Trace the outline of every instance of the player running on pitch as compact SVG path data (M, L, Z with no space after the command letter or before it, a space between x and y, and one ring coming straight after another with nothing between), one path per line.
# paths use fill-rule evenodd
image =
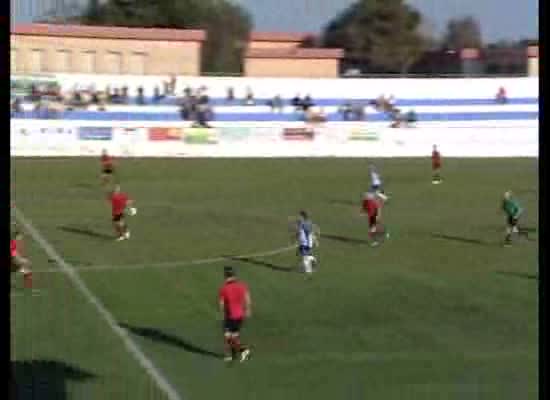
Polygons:
M502 204L502 208L505 213L507 217L507 223L505 241L505 245L508 246L512 244L512 235L514 234L527 236L527 232L521 231L518 224L519 218L523 212L523 210L516 199L513 198L511 191L505 191L504 196Z
M130 215L135 215L136 210L133 206L133 200L131 200L127 194L122 192L119 185L116 185L113 191L108 194L108 199L111 203L112 209L112 219L114 228L118 236L116 240L119 241L130 239L130 232L126 223L125 218L126 212Z
M381 199L385 202L388 200L388 196L384 192L382 180L381 176L378 171L374 164L369 165L369 172L370 176L371 184L370 190L374 193Z
M432 169L433 173L432 178L432 183L434 184L438 184L442 182L441 175L440 177L441 161L441 155L439 151L438 150L436 145L433 145L432 156L431 155L432 161Z
M299 254L302 258L302 264L303 270L306 274L311 276L317 264L317 260L313 253L313 249L318 243L318 239L315 231L315 227L311 220L308 218L308 214L304 211L300 211L297 226L297 233L296 231L298 246L298 250Z
M370 192L366 192L363 197L361 214L368 216L369 231L368 235L372 246L378 246L379 244L378 238L382 235L389 239L389 234L385 233L385 229L381 222L381 211L382 205L381 200L377 199L375 195Z
M12 235L10 242L11 272L21 272L23 276L24 287L30 289L32 288L32 272L30 268L30 261L26 258L21 255L21 248L22 234L16 230Z
M227 265L224 269L224 283L219 292L219 307L224 319L223 327L224 331L224 361L229 362L234 360L238 357L241 363L248 360L251 352L249 348L241 343L240 338L240 331L245 320L251 316L251 308L252 304L250 294L246 284L236 278L234 269Z
M113 157L109 155L106 149L103 148L101 158L101 173L102 185L105 186L109 183L114 179L115 172L114 161Z

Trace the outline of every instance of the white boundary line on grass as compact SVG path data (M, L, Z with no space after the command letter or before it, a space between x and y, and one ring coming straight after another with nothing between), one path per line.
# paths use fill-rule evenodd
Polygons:
M73 266L67 263L47 241L42 235L23 214L20 210L14 207L16 217L37 243L46 253L46 254L58 264L61 270L65 273L75 286L96 309L102 318L106 321L109 326L122 340L127 350L139 363L167 396L169 400L182 400L181 396L152 362L132 339L126 330L120 327L113 316L87 286Z
M95 271L114 270L121 271L152 268L156 269L179 268L177 267L196 265L209 264L227 261L234 259L256 257L264 257L283 253L295 249L295 245L291 246L287 246L268 251L248 254L209 258L184 261L175 261L156 263L126 264L128 265L103 265L77 266L71 267L75 270L82 271ZM36 270L35 273L48 273L63 272L56 268L48 269Z

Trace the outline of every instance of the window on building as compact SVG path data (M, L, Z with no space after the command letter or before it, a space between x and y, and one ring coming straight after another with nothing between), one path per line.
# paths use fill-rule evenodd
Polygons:
M133 75L146 75L146 68L147 54L140 52L132 52L129 68L129 73Z
M31 53L30 71L34 73L38 73L43 72L45 71L44 60L44 51L41 49L33 49Z
M121 74L122 72L122 57L121 53L117 52L108 52L107 54L106 65L106 70L105 72L113 74Z
M81 72L84 73L95 73L96 71L96 53L93 51L85 51L82 56L82 68Z
M17 72L17 49L13 48L11 48L10 55L10 60L11 60L10 64L10 68L12 73Z
M72 52L68 50L59 50L57 53L57 61L56 65L57 65L58 72L71 72L71 58Z

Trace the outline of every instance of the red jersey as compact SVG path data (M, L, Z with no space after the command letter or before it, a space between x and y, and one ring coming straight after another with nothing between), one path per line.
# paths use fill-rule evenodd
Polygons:
M101 157L101 163L103 168L112 168L113 166L113 157L112 157L109 155L103 154Z
M10 242L10 251L11 257L16 257L18 254L18 249L17 240L13 239L11 239Z
M220 301L223 301L226 317L229 319L237 320L245 318L245 312L246 296L248 292L247 286L242 282L235 280L228 280L222 287L219 292L219 297Z
M110 198L112 206L112 212L113 216L116 216L124 213L125 208L126 209L129 198L128 197L125 193L119 192L117 193L113 193Z
M369 217L373 217L377 215L380 205L376 199L369 199L367 198L363 200L363 202L362 207Z
M441 157L440 153L436 150L435 149L432 153L432 165L435 167L440 167L441 163Z

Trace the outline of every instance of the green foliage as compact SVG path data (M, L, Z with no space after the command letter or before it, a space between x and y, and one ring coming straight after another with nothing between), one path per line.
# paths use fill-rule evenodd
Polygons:
M443 47L447 49L458 50L465 48L481 48L483 45L481 30L479 23L475 18L470 16L459 19L451 19L448 23L446 33L443 40Z
M406 71L423 52L428 43L419 30L422 20L421 14L402 0L359 0L330 22L324 33L324 42L326 46L344 48L349 58L365 63L371 68L385 72L402 73Z
M252 25L251 18L243 8L226 0L135 0L130 2L126 0L111 0L103 5L92 3L79 20L84 24L135 27L186 29L203 29L207 31L207 39L202 51L202 71L207 73L211 72L216 73L226 72L235 73L241 72L242 53Z

